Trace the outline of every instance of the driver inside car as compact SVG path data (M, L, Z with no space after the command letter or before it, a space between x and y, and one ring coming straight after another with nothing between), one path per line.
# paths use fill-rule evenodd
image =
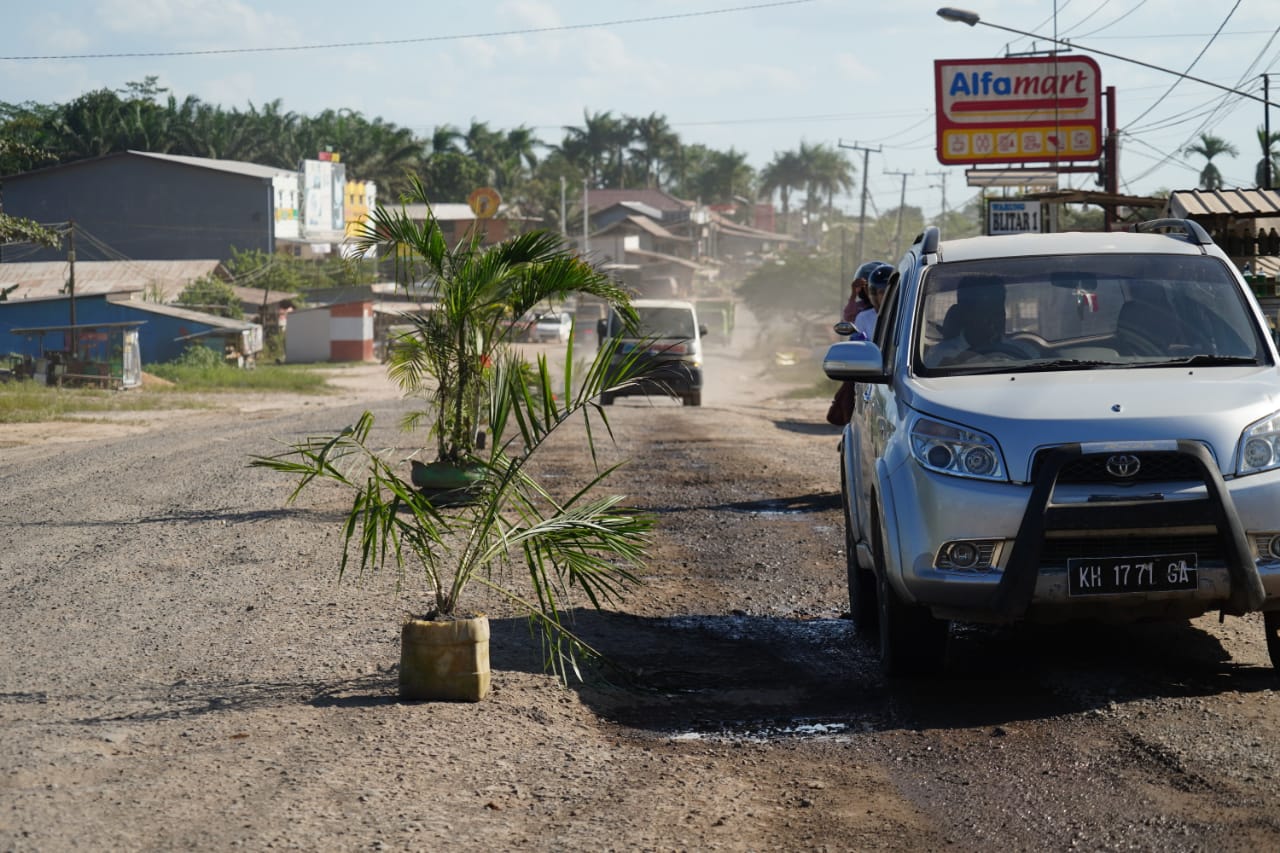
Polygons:
M1036 355L1016 342L1006 339L1005 286L999 279L988 276L968 276L960 281L956 290L956 302L948 311L942 325L943 340L926 350L924 357L925 365L931 367L960 363L985 356L995 355L1018 359L1029 358Z

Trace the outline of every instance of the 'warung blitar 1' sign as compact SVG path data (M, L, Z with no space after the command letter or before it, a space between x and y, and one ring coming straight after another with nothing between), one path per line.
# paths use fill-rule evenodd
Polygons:
M1100 67L1089 57L1059 55L1047 57L1020 57L1000 59L935 60L935 71L938 161L944 164L968 164L1095 160L1102 155Z

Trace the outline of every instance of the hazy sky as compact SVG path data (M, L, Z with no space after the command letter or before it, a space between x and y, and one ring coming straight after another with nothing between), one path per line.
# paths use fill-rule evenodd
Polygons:
M934 216L941 207L944 184L949 208L973 197L962 167L942 166L935 155L933 59L991 58L1051 46L979 24L972 28L937 18L938 0L691 0L495 0L384 0L363 4L326 0L45 0L41 3L5 2L0 42L0 102L63 102L95 88L117 88L154 74L180 98L190 95L229 108L280 100L284 109L306 114L345 107L429 135L437 124L466 128L474 118L502 130L525 124L546 142L560 143L565 125L582 125L584 112L634 116L664 115L684 141L745 152L754 168L801 143L870 147L868 182L872 211L896 208L905 178L906 201ZM1263 125L1263 104L1168 74L1087 52L1090 47L1261 95L1262 73L1271 71L1271 101L1280 101L1280 4L1272 0L977 0L965 6L993 24L1074 41L1101 65L1102 85L1117 87L1122 192L1133 194L1193 187L1204 160L1178 152L1207 130L1234 143L1240 156L1215 159L1228 185L1250 185L1261 150L1254 131ZM863 152L849 149L860 183L844 206L855 213L862 180ZM1061 185L1098 189L1092 175L1063 176ZM1273 131L1280 131L1280 111L1273 111Z

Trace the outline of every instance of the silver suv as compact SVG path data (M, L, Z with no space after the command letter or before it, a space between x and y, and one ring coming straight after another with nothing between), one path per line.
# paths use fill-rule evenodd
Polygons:
M824 358L828 377L858 383L855 411L840 444L851 613L860 631L878 627L882 665L889 675L929 672L943 665L950 622L1188 619L1216 610L1235 616L1263 610L1270 660L1280 668L1280 376L1276 346L1257 302L1237 270L1198 224L1184 220L1156 220L1122 233L1063 233L970 238L942 243L937 228L927 229L903 258L881 308L874 340L835 343Z

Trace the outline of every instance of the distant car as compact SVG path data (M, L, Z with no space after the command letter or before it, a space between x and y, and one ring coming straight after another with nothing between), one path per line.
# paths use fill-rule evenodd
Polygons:
M949 622L1137 621L1262 612L1271 662L1280 669L1280 361L1259 305L1229 258L1194 221L1160 220L1134 226L1133 232L1029 234L942 241L937 227L927 228L896 268L871 341L835 342L823 363L828 378L858 383L854 413L840 444L850 609L859 630L878 626L881 659L888 674L934 671L943 663Z
M640 361L649 368L644 378L601 394L600 405L610 405L616 397L655 393L679 398L684 406L701 406L703 385L702 340L709 330L699 322L695 306L688 301L653 299L635 299L631 304L640 320L637 326L628 328L617 311L611 310L608 318L598 322L598 336L602 345L613 338L619 341L610 363L615 368L633 357L634 350L645 349Z
M566 312L543 313L537 316L533 329L533 340L539 342L553 341L562 343L568 341L572 328L572 315Z

